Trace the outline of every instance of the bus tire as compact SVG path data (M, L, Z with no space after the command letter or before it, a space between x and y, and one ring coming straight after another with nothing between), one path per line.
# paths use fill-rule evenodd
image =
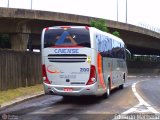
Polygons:
M121 84L119 87L119 89L123 89L124 88L124 84Z
M110 95L110 82L108 81L106 86L106 90L107 89L105 94L103 96L104 98L108 98Z
M71 99L71 96L63 96L63 100L67 100Z
M119 87L119 89L123 89L124 88L125 78L125 74L123 77L123 85L122 83Z

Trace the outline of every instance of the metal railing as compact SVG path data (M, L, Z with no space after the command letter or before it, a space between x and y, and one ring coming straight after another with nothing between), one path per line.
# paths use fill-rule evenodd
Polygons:
M141 23L139 23L138 26L143 28L148 29L155 32L160 33L160 28L152 26L152 25Z

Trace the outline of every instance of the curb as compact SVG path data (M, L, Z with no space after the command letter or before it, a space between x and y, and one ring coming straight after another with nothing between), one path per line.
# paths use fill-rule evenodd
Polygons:
M155 78L159 78L160 76L160 75L130 75L126 77L129 78L150 78L154 77Z
M0 105L0 109L5 109L13 105L16 105L17 104L28 100L31 99L42 96L44 95L44 91L40 91L42 92L37 92L30 95L22 96L15 99L11 101L4 103Z
M126 77L128 78L137 78L137 76L131 75L129 76Z

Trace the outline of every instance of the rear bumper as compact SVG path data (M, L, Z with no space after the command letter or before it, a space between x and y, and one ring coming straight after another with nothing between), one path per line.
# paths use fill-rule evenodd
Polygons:
M45 94L61 95L64 96L75 96L90 95L95 95L97 96L101 93L98 93L98 86L97 82L91 85L81 86L70 86L56 85L52 85L44 83L44 88ZM64 91L64 88L71 88L74 90L70 91Z

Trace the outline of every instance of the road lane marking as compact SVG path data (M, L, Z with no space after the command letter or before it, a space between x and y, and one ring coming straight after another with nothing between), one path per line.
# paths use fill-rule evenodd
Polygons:
M144 100L143 99L138 93L136 90L136 84L140 82L141 82L143 81L139 81L137 82L132 84L132 90L137 99L138 99L139 103L133 107L127 110L122 113L115 116L112 120L120 120L123 116L124 115L130 114L133 113L131 114L137 113L141 113L142 114L146 113L146 114L151 112L155 114L156 116L156 114L160 114L160 112L159 112L155 109L149 104Z
M160 112L159 112L155 109L149 104L144 100L143 99L138 93L136 89L136 84L138 84L140 82L144 81L143 79L142 81L138 81L138 82L132 84L132 90L137 99L138 99L139 103L133 107L127 110L122 113L115 116L112 120L118 120L122 119L122 118L127 116L127 114L136 114L134 113L140 114L138 113L143 114L152 113L156 115L156 114L160 114ZM126 116L123 116L124 115Z
M138 99L139 103L133 107L122 113L121 114L137 113L150 113L151 112L155 114L159 114L160 113L156 110L149 104L144 100L143 99L138 93L136 90L136 84L140 82L141 82L143 81L139 81L137 82L132 84L132 90L137 99Z
M159 114L160 113L156 110L149 104L144 100L143 99L138 93L136 90L136 84L140 82L141 82L143 81L139 81L137 82L132 84L132 90L137 99L138 99L139 103L140 104L138 104L124 112L122 114L137 113L150 113L151 112L155 114Z
M147 109L148 107L148 111L149 110L153 113L157 114L160 113L156 110L149 104L144 100L143 99L138 93L136 90L136 84L140 82L143 82L141 81L137 82L132 84L132 90L137 99L138 99L139 103L138 105L140 106L144 105Z

